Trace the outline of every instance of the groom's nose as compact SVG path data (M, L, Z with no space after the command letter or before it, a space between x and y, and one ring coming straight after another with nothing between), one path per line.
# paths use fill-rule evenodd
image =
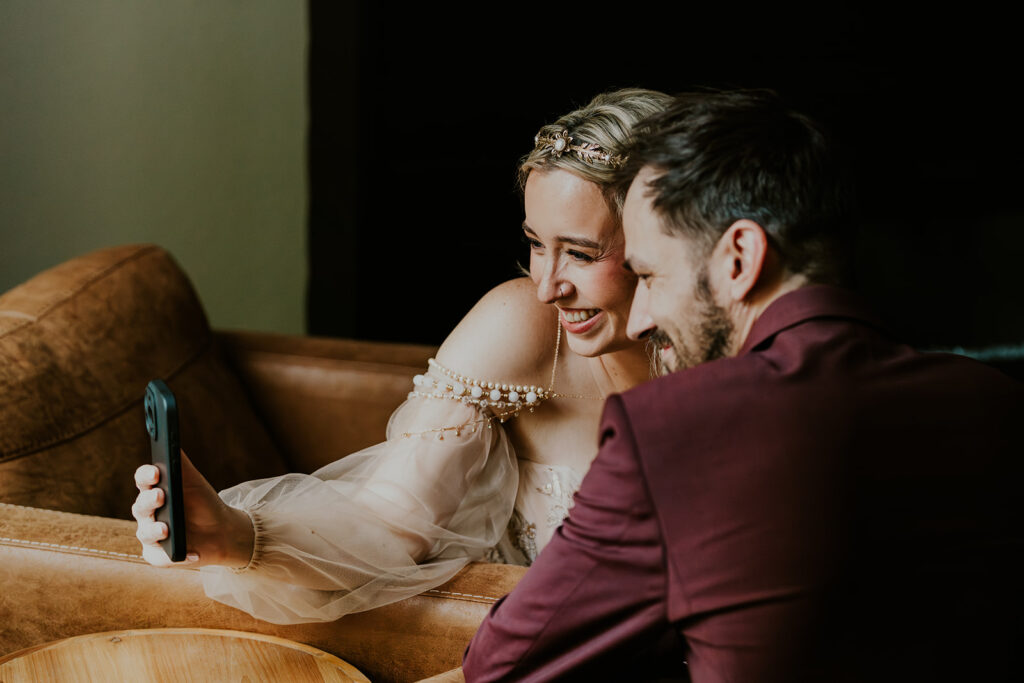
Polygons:
M656 327L649 313L649 288L642 282L637 282L627 324L627 335L630 339L639 340L646 338Z

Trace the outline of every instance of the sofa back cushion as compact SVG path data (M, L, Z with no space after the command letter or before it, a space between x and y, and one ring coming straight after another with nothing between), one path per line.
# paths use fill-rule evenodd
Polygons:
M178 397L182 447L216 488L287 471L287 464L256 416L238 379L224 362L201 305L187 277L167 252L155 245L131 245L95 251L58 265L0 296L0 501L79 513L128 518L134 497L133 470L149 460L149 444L144 425L142 400L146 384L153 378L163 378Z

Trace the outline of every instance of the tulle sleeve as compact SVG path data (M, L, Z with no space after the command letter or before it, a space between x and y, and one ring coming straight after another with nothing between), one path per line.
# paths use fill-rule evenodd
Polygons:
M279 624L327 621L409 597L444 582L470 561L481 559L502 538L512 513L518 482L518 468L506 435L496 419L489 425L480 407L455 401L411 397L391 417L386 441L332 463L309 475L295 474L243 483L219 494L229 505L245 510L252 518L257 533L253 558L244 570L205 566L201 571L206 595L263 620Z

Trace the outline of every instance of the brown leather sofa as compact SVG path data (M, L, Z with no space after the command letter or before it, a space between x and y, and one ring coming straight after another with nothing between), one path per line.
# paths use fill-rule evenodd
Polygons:
M153 569L141 559L129 510L135 494L132 473L149 456L142 412L142 396L148 380L163 377L180 398L183 448L218 489L240 481L292 471L308 471L382 439L388 415L403 399L434 349L426 346L212 330L188 278L167 252L153 245L129 245L86 254L51 269L0 296L0 655L70 636L128 628L193 627L235 629L275 635L313 645L346 659L375 681L415 681L457 667L463 649L490 606L520 579L523 568L474 563L446 584L414 598L329 623L282 626L263 622L206 598L194 569Z

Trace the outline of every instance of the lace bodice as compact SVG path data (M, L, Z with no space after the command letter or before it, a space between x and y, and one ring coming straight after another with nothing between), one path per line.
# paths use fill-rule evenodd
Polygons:
M406 598L443 583L469 562L482 560L529 565L566 515L583 475L570 469L517 459L501 423L558 395L543 388L475 381L450 372L434 362L417 381L407 401L395 411L389 422L386 441L343 458L309 475L293 474L240 484L219 494L230 505L247 511L254 521L256 540L252 561L242 570L202 567L204 587L209 596L274 624L330 620Z
M505 536L488 552L487 559L492 562L525 565L532 564L538 553L550 540L555 530L567 515L572 504L572 497L580 486L582 476L570 467L546 465L523 459L518 459L519 481L514 509Z

